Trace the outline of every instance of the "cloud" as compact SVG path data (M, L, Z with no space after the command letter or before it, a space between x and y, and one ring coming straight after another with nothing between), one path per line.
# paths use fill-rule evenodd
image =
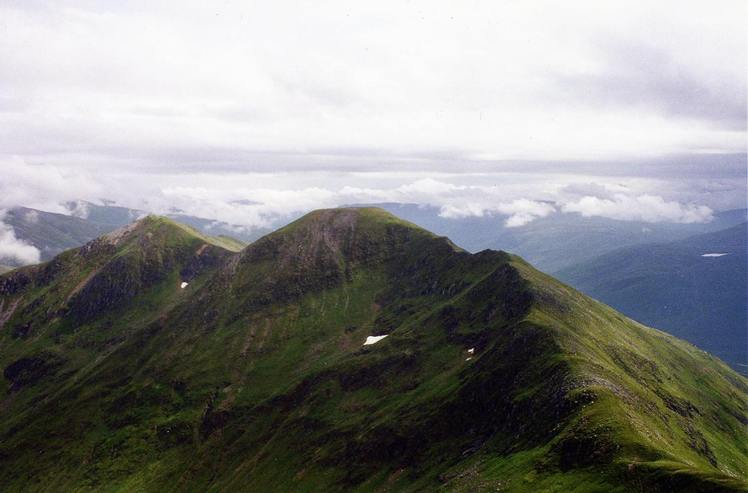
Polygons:
M647 195L629 196L622 194L615 194L612 199L608 199L591 196L586 196L574 202L570 202L562 205L561 210L567 213L578 213L585 217L598 216L622 220L652 222L697 223L710 222L713 218L713 211L707 206L691 204L684 204L674 201L667 201L660 196L654 195Z
M0 182L0 207L24 206L86 217L85 208L72 210L60 204L81 199L96 203L105 199L130 208L161 214L178 210L190 215L218 220L248 230L274 227L288 219L313 209L363 203L393 202L423 204L438 208L444 218L480 217L490 215L506 216L505 225L511 227L522 226L537 218L546 217L556 210L628 220L695 222L710 220L712 209L745 208L745 176L714 178L682 178L642 176L596 176L582 169L580 174L572 168L570 173L551 172L447 173L412 171L390 172L287 172L271 173L231 172L227 173L185 172L144 173L140 170L123 168L116 172L94 173L76 166L48 164L33 165L19 157L0 161L4 177Z
M663 46L621 39L603 39L598 45L603 69L571 75L565 74L559 78L560 93L583 104L604 110L616 107L635 109L645 107L669 118L685 118L704 121L725 129L746 130L746 87L745 73L735 73L732 78L720 79L698 73L701 68L681 57L679 53L668 52Z
M545 217L557 210L552 204L525 199L518 199L511 202L491 204L479 204L472 202L468 202L461 205L449 204L441 207L440 216L447 218L456 219L468 217L482 217L486 215L500 214L509 216L505 221L505 226L510 227L520 227L540 217Z
M434 205L446 216L504 215L512 227L551 213L549 203L574 204L589 196L617 204L616 193L630 197L657 195L666 203L699 204L716 210L746 206L746 42L744 2L647 2L544 1L459 3L442 1L356 3L335 1L307 4L285 1L250 5L237 2L216 5L194 0L124 3L63 0L56 2L0 2L0 208L21 205L65 214L64 201L112 199L121 205L161 213L175 209L245 227L268 227L283 218L314 208L361 202L407 202ZM669 213L656 216L668 220L689 216Z
M724 1L718 7L704 2L626 2L569 1L507 2L388 1L364 4L339 1L304 4L286 1L259 4L158 1L124 6L113 2L67 1L59 2L4 2L0 8L0 93L0 154L20 156L32 163L74 164L104 171L139 168L151 172L168 169L264 171L324 169L361 170L403 167L455 172L466 169L465 161L477 161L496 172L499 160L591 160L666 155L676 153L745 153L745 55L744 2Z
M39 215L38 211L34 210L28 210L23 216L23 220L28 223L33 224L34 224L38 223L39 219Z
M46 164L32 164L22 157L13 156L8 158L0 158L0 208L7 208L23 205L29 207L55 212L66 213L65 209L60 203L84 197L98 197L115 190L104 186L101 180L79 168L68 166L58 166Z
M15 236L15 232L12 227L2 222L2 216L4 216L4 211L0 211L0 240L0 261L21 265L37 263L40 261L40 251L35 247L26 243Z
M598 183L572 183L574 184L567 185L560 190L560 194L568 195L574 197L580 197L589 196L606 199L613 197L614 193L611 189L610 185L606 185Z
M67 207L69 215L83 219L87 219L90 214L90 202L79 200L74 200L70 201L66 201L65 204Z
M532 201L525 199L520 199L507 204L501 204L497 207L497 211L506 214L510 214L510 216L505 222L506 227L517 227L522 226L540 217L545 217L552 213L556 210L554 206L547 203Z

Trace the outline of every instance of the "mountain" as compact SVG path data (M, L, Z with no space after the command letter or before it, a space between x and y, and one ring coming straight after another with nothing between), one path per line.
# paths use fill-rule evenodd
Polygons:
M624 246L671 241L732 226L746 220L746 210L727 211L716 213L714 222L703 224L654 224L632 221L621 221L602 218L586 218L576 214L553 214L519 227L505 227L503 216L488 215L483 217L453 218L440 217L440 208L414 204L386 203L374 205L427 229L451 238L462 247L474 252L489 248L515 252L542 270L551 273L568 268ZM55 214L22 207L10 209L4 221L16 230L17 237L40 250L42 260L48 260L65 249L76 247L148 214L144 211L115 205L108 200L99 205L85 201L73 201L64 204L71 215ZM234 248L238 249L270 232L268 228L242 226L174 211L166 216L176 221L192 226L204 234L234 242ZM14 258L0 258L0 263L16 267L28 263ZM278 226L285 225L289 218L279 216L271 222ZM27 216L36 222L24 220Z
M100 206L83 202L66 204L74 215L59 214L23 207L17 207L7 210L1 221L13 229L16 238L39 250L41 260L46 261L68 249L78 247L104 234L126 225L138 218L146 216L145 212L110 205ZM224 234L224 228L210 228L211 221L189 216L179 216L183 224L196 225L202 234L211 235L209 231L216 230L218 234L211 236L212 241L221 243L223 247L235 251L241 250L247 243ZM0 264L6 264L11 269L28 263L16 258L0 258Z
M521 258L493 250L470 254L449 241L375 208L318 210L232 254L170 220L150 217L38 266L23 267L0 277L0 365L3 369L0 408L0 482L6 491L456 491L745 491L748 448L745 434L748 381L717 359L680 340L637 323L529 266Z
M111 201L106 201L102 204L96 204L86 201L79 200L77 201L70 201L63 204L66 209L70 212L72 216L97 224L108 227L112 230L130 223L148 214L144 211L115 205Z
M1 219L7 225L13 228L16 238L38 249L42 260L49 260L63 251L74 247L78 247L113 229L105 225L66 215L41 211L24 207L17 207L8 210ZM18 258L2 258L0 262L15 267L22 265Z
M748 371L748 332L748 231L745 222L731 228L664 244L642 245L620 249L560 272L559 278L642 323L660 328L678 337L683 338L718 356L744 373Z
M452 238L457 244L471 252L476 252L487 248L514 252L545 272L554 273L626 246L673 241L695 235L724 229L746 221L746 209L717 212L712 222L701 224L649 223L638 221L626 221L597 217L586 217L573 213L555 213L518 227L508 227L504 224L506 216L488 215L477 217L449 218L440 216L441 209L437 207L402 203L373 204L427 229Z
M111 230L125 225L148 214L144 211L115 205L107 200L102 204L96 204L85 201L73 201L65 204L72 215L102 225L108 226ZM181 211L175 211L165 216L183 224L189 225L207 235L234 239L243 246L270 232L270 230L263 228L254 228L226 223L218 220L188 215Z
M192 226L205 234L226 238L231 238L243 247L272 231L270 229L259 227L249 227L234 225L221 221L194 216L181 213L171 213L166 216L178 222Z

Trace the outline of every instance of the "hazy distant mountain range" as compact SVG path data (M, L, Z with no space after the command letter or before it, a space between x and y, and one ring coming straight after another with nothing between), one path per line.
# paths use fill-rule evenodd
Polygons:
M116 228L131 222L150 213L146 211L118 206L111 204L95 204L84 201L66 203L72 215L99 224ZM165 216L196 228L202 232L214 236L225 236L234 238L247 244L272 230L263 228L255 228L231 224L211 218L204 218L191 215L178 211L165 214Z
M111 205L100 205L80 201L65 204L69 210L69 214L52 213L24 207L18 207L7 210L2 220L7 225L13 228L16 238L38 249L42 261L48 260L65 250L79 246L103 234L128 224L148 214L144 211ZM228 242L233 242L236 248L240 248L248 242L264 234L265 230L253 230L210 219L201 218L178 213L167 215L185 224L189 225L208 235L222 238ZM17 258L5 257L0 259L0 264L8 268L17 267L26 263Z
M713 221L701 224L647 223L559 213L535 220L521 227L507 227L503 216L452 218L441 217L439 207L414 204L382 203L364 205L379 207L438 234L446 236L466 250L476 252L487 248L509 251L520 255L542 270L553 273L622 247L650 243L661 243L727 228L746 221L746 209L718 212ZM65 203L71 215L55 214L21 207L9 210L3 222L15 228L17 237L37 247L45 260L65 249L78 246L102 233L117 228L146 215L145 211L108 204L95 204L83 201ZM189 225L208 235L232 237L244 243L249 243L295 219L299 216L277 217L270 228L251 228L173 211L167 217ZM0 259L0 263L20 264L15 263Z
M166 218L149 216L37 265L0 275L0 483L8 491L192 491L457 492L494 491L737 492L746 490L748 380L712 356L679 339L641 325L539 271L517 256L498 251L466 252L448 240L373 207L315 211L234 253L213 238Z
M724 230L690 237L670 243L640 245L619 249L559 272L560 279L647 325L659 328L693 343L730 363L743 372L748 373L748 236L746 222Z
M51 259L56 255L67 249L77 247L119 226L108 224L104 224L68 215L47 212L23 207L8 209L1 219L4 223L12 228L17 239L34 247L39 250L39 256L42 261ZM14 266L18 266L24 263L22 258L5 257L0 262ZM136 218L131 218L128 223Z
M518 254L543 271L552 273L625 246L672 241L694 235L721 230L746 221L746 209L717 212L712 222L691 224L657 223L617 220L599 217L585 217L573 213L567 214L555 213L543 218L538 218L521 227L506 227L504 216L469 217L456 219L441 217L439 208L414 204L383 203L368 205L380 207L396 215L437 233L448 237L467 250L474 252L489 248L503 250Z

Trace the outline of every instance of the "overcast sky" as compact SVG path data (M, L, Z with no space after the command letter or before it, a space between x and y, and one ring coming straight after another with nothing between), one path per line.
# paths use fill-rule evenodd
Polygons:
M507 215L507 225L520 226L536 217L561 212L651 221L706 222L716 210L746 206L746 3L742 1L438 2L299 2L156 2L2 0L0 14L0 208L23 205L58 211L62 200L104 198L162 213L171 207L240 224L264 225L271 216L354 202L401 201L436 204L447 217L488 214Z

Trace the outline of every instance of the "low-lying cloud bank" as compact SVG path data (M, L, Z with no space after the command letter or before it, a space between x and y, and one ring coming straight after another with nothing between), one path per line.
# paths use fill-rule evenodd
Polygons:
M313 209L353 204L382 203L413 203L437 208L442 217L457 220L471 217L502 216L506 227L521 227L537 219L557 214L577 214L623 220L651 222L696 223L711 221L715 210L745 208L745 176L695 178L602 176L580 173L561 174L520 172L465 173L413 172L389 173L333 172L224 173L196 172L176 174L123 170L118 173L99 174L81 169L56 165L28 164L23 158L1 161L3 179L0 183L0 207L7 208L20 205L53 212L77 215L82 213L63 204L69 201L85 200L95 203L112 203L138 210L162 214L175 212L213 219L247 229L272 228L287 219Z
M545 217L556 211L556 207L550 203L524 199L516 199L511 202L483 205L468 202L462 206L456 205L446 205L441 207L440 216L447 218L451 218L456 219L468 217L481 217L489 215L506 215L505 226L510 227L519 227L525 225L534 220L541 217Z
M24 242L16 237L15 232L12 227L1 221L6 211L0 211L0 263L6 262L15 265L21 265L37 263L40 261L40 251L35 247Z
M574 202L563 204L560 209L564 212L576 212L586 217L598 216L621 220L652 222L695 223L702 223L711 221L713 217L713 210L706 206L691 204L684 204L674 201L666 201L661 196L651 195L628 196L623 194L616 194L611 200L594 196L586 196Z

